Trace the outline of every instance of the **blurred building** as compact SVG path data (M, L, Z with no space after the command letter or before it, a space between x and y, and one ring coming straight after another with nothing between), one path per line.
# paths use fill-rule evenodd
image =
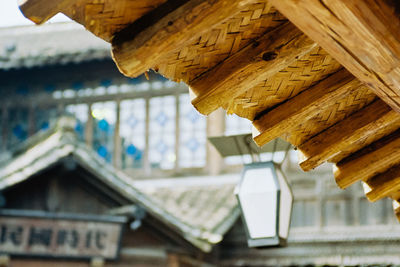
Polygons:
M192 194L178 193L170 189L181 183L207 184L210 180L224 180L225 175L238 177L242 164L251 161L246 157L235 157L224 159L207 143L206 136L246 133L250 131L250 122L234 116L226 116L221 112L216 112L207 118L200 116L190 103L187 87L183 84L169 81L154 73L134 79L121 76L110 57L108 45L75 25L67 23L34 27L20 27L0 29L0 91L2 96L0 108L0 134L1 160L4 168L26 144L29 137L52 128L57 118L67 113L77 118L74 128L79 140L105 162L122 171L144 192L154 197L154 204L167 210L183 199L185 204L170 210L169 214L186 216L196 204L207 202L210 196L204 193L204 198L190 198ZM288 162L286 172L294 190L295 198L291 232L288 247L258 250L246 248L241 221L237 220L224 234L220 244L213 247L211 260L205 262L219 266L381 266L400 264L400 228L392 213L391 203L386 199L373 204L367 202L360 185L353 186L350 190L342 191L336 187L330 170L321 169L307 174L299 173L296 163ZM192 215L193 223L207 224L206 220L195 221L196 215ZM180 195L172 201L167 201L166 196ZM270 155L261 155L267 160Z

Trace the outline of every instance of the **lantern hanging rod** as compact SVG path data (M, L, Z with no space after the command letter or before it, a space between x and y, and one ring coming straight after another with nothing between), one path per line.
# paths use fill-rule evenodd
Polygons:
M261 147L257 146L253 140L251 133L247 134L235 135L228 136L224 136L208 137L208 139L213 146L215 147L222 157L251 155L253 162L260 162L260 154L265 153L271 153L271 160L273 160L277 152L285 152L283 159L279 162L274 162L280 166L286 159L289 151L292 146L291 144L281 139L277 138Z

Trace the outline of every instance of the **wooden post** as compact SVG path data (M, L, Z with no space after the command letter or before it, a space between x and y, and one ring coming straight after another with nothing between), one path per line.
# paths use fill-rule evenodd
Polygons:
M143 161L144 167L144 171L146 175L150 175L151 173L151 169L149 155L149 146L150 122L150 99L148 98L146 98L145 105L146 112L145 117L145 148Z
M180 148L180 108L179 93L176 93L175 96L175 105L176 109L175 122L175 164L174 168L176 172L179 171L179 167L180 151L179 146Z
M0 267L6 267L10 266L10 257L7 255L0 255Z
M35 132L35 106L31 105L29 105L28 112L28 136L32 136Z
M179 261L179 256L176 254L169 253L167 257L167 266L170 267L178 267L180 266Z
M120 135L120 101L119 98L116 102L116 119L114 131L114 141L113 139L114 145L113 164L113 166L117 168L121 168L121 159L122 147Z
M220 109L210 114L207 118L207 136L219 136L224 134L225 128L225 114L224 110ZM216 175L220 173L223 166L223 159L218 152L211 144L207 143L207 159L208 173L211 175Z
M103 258L97 257L99 258L92 258L90 263L90 267L101 267L105 266L105 262Z
M64 103L58 103L57 106L57 116L61 116L65 114L65 107Z
M93 145L93 125L92 108L92 103L89 103L88 106L88 110L86 126L85 131L85 141L87 145L87 146L92 147Z
M316 224L317 228L321 229L323 226L323 219L324 199L324 189L325 179L314 179L315 181L315 193L317 201L316 220Z
M2 115L1 126L2 127L1 129L2 139L1 148L3 151L7 150L8 132L8 119L9 113L7 104L2 107L2 112L1 117Z

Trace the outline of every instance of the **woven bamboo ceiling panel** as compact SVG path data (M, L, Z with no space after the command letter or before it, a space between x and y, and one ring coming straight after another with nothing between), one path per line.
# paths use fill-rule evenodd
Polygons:
M306 172L325 162L334 162L334 176L339 187L345 188L358 181L363 181L366 195L372 202L387 196L393 198L395 211L400 218L400 125L400 19L400 4L393 0L338 0L334 1L304 0L171 0L144 1L124 0L117 1L104 0L26 0L21 6L22 12L33 21L41 23L57 13L62 12L86 27L89 31L111 43L113 57L121 72L128 76L135 77L151 69L174 81L182 81L189 85L193 105L205 116L222 107L230 114L234 113L251 121L254 127L253 138L260 146L278 137L282 137L294 145L299 151L300 165Z

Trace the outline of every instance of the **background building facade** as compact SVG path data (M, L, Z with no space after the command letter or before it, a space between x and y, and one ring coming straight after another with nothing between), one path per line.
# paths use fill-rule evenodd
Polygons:
M250 122L235 116L227 116L217 111L207 118L198 114L191 104L188 89L184 84L169 81L154 73L134 79L127 78L121 75L110 58L107 45L76 26L68 24L44 26L40 28L24 28L0 29L0 91L2 96L0 108L0 143L3 160L8 160L11 151L17 150L20 144L38 132L47 130L58 117L66 113L74 115L77 119L75 130L81 140L107 162L123 170L135 180L142 180L173 177L183 179L188 176L213 176L217 180L220 174L241 172L241 164L250 162L249 157L237 157L222 159L207 142L207 136L238 134L250 132ZM286 163L286 172L294 191L295 198L289 246L283 249L261 250L244 250L240 222L227 234L226 239L219 248L221 257L220 265L232 266L323 265L353 266L367 264L400 264L400 228L394 217L390 202L386 199L373 204L367 202L359 184L345 191L339 190L335 184L330 170L322 169L309 173L300 173L294 160ZM271 155L262 155L267 161Z

